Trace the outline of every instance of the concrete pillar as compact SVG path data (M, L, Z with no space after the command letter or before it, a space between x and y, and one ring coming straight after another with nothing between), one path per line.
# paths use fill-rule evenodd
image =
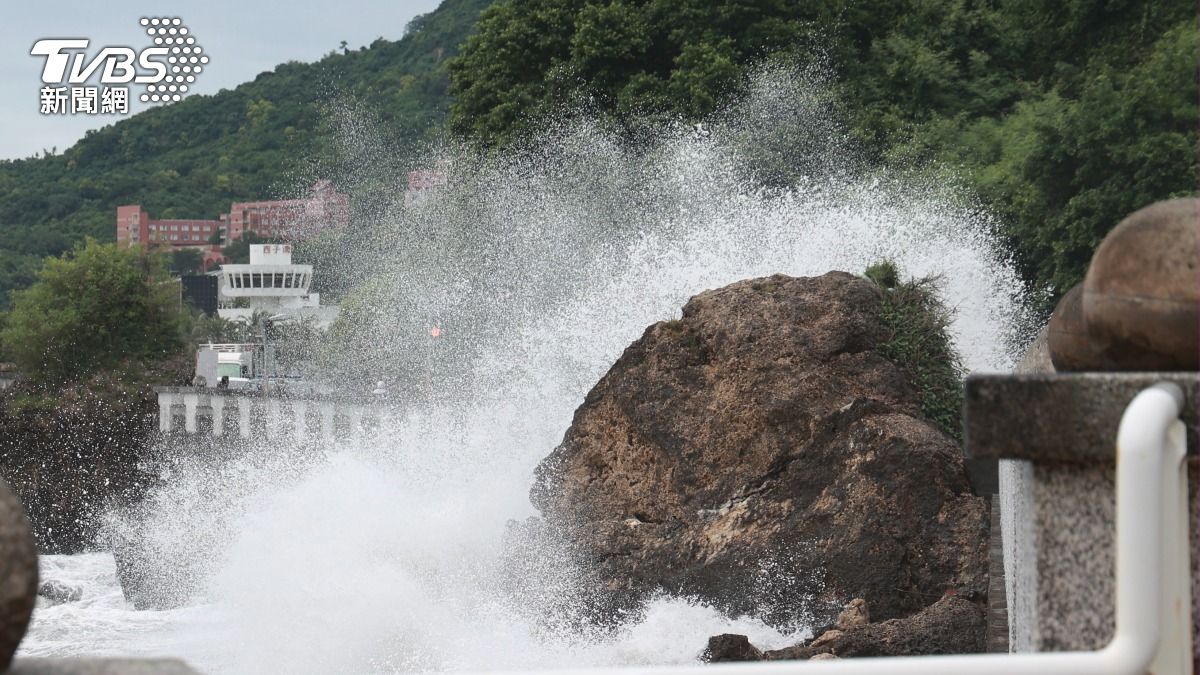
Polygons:
M160 392L158 397L160 416L160 432L167 433L171 431L172 425L171 409L174 399L174 395L170 393Z
M223 435L225 397L217 395L210 395L210 405L213 411L213 435L219 437Z
M350 439L353 444L357 445L361 445L363 438L363 407L355 405L350 407L348 414L350 422Z
M1012 651L1062 651L1099 649L1110 641L1114 628L1114 562L1116 443L1118 425L1128 403L1143 389L1164 380L1181 386L1187 398L1182 415L1194 453L1200 381L1196 373L1097 373L984 375L968 377L965 395L965 435L971 455L1000 458L1001 520L1010 645Z
M307 435L306 423L307 409L307 404L302 401L294 401L292 407L294 423L294 432L296 441L301 443Z
M239 410L239 435L243 438L250 438L251 434L250 415L251 400L244 396L237 399Z
M323 443L327 446L333 443L335 432L334 426L335 422L335 410L333 404L329 403L322 403L320 407L321 423L320 435Z
M273 442L282 437L283 433L283 423L281 409L278 399L267 399L265 412L267 436Z
M197 411L199 400L198 394L183 394L183 398L185 409L185 429L186 433L193 434L197 432Z

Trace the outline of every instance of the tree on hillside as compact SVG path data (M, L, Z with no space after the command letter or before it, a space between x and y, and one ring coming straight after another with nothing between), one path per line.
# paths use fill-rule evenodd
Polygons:
M222 255L229 260L231 264L245 264L249 263L249 248L251 244L274 243L252 231L246 231L241 237L222 249Z
M177 282L168 276L162 256L139 248L127 249L90 240L69 253L46 260L33 287L14 293L14 302L0 337L5 349L26 376L49 383L80 379L96 371L134 360L159 360L179 353L187 317L181 306Z
M189 248L181 248L170 252L168 262L168 270L171 274L176 275L192 274L201 270L203 258L203 254L200 250Z
M532 0L528 2L498 2L483 12L477 31L450 66L453 101L450 122L453 131L490 144L504 144L517 138L540 115L554 110L561 104L588 100L603 110L618 111L626 122L653 120L663 114L680 113L694 118L708 114L736 88L740 64L793 45L811 30L797 4L779 0L756 3L712 3L702 0L600 1L576 0Z

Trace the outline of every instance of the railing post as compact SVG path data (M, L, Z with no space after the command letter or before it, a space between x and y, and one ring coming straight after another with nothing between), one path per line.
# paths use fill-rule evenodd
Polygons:
M225 399L222 395L211 394L209 398L210 403L213 413L212 419L213 423L212 433L215 437L219 437L223 436L224 426L224 415Z
M188 393L183 396L185 411L185 432L189 434L195 434L197 431L197 411L199 399L198 395Z
M172 428L172 406L174 395L166 392L159 392L158 394L160 431L164 433L169 433Z

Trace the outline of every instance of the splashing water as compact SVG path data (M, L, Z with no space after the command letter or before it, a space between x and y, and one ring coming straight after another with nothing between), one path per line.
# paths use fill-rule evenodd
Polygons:
M436 157L451 157L447 188L418 204L405 206L398 191L372 214L378 226L343 246L345 259L334 273L372 271L359 290L372 311L357 331L372 349L343 354L352 369L391 368L410 411L383 434L356 446L301 448L263 443L236 457L178 456L163 487L148 500L133 521L162 555L181 560L179 584L192 596L184 609L135 613L122 601L108 555L43 558L45 576L74 579L85 587L84 601L38 609L23 654L174 654L210 672L382 672L691 662L716 633L742 633L768 649L788 645L806 634L803 626L779 631L752 617L728 617L684 598L660 597L615 631L580 629L561 604L588 575L548 556L525 570L523 583L513 584L504 544L509 522L535 515L527 497L534 466L558 443L586 392L649 323L676 317L690 295L746 278L772 274L817 275L833 269L857 272L886 257L912 276L940 274L944 298L956 312L951 332L970 370L1006 370L1005 338L1020 320L1015 277L989 237L990 222L959 190L902 174L864 169L835 121L819 78L766 73L743 102L718 115L702 133L677 128L632 151L586 121L550 129L540 143L487 162L441 147ZM383 183L395 172L358 169L359 186ZM359 147L371 129L350 125L347 147ZM444 324L447 338L434 344L427 333L430 320ZM542 587L535 597L512 589Z

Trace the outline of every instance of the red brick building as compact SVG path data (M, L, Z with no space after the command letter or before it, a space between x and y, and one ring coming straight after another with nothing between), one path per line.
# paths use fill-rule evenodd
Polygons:
M155 220L139 205L117 206L116 234L118 243L127 246L138 245L194 248L204 251L204 266L221 261L220 248L242 238L246 232L253 232L261 237L291 240L303 239L331 227L345 228L349 219L348 196L336 190L330 181L322 180L314 184L309 195L299 199L232 203L229 213L223 214L216 220L181 219Z

